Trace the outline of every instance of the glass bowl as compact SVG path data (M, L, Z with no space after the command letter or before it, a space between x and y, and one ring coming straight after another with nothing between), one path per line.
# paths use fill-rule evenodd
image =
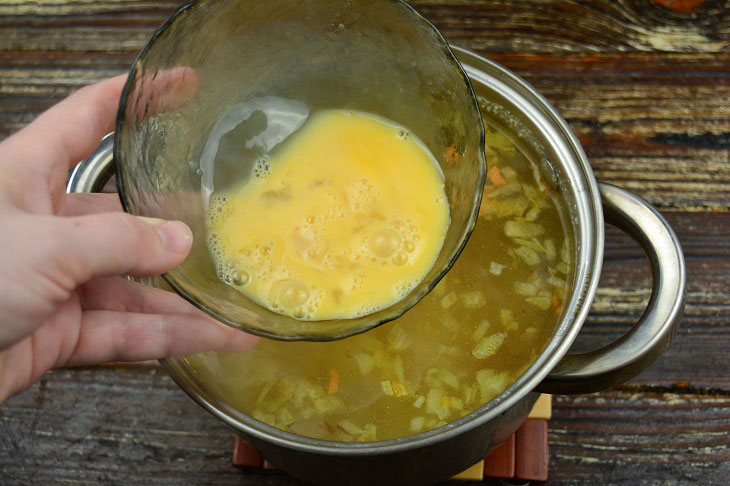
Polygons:
M125 210L136 215L185 221L193 231L194 242L188 259L163 277L176 292L221 322L254 334L284 340L333 340L356 334L399 317L430 291L453 264L466 243L477 218L486 171L483 149L484 132L476 99L466 75L437 29L400 0L312 0L293 2L289 0L203 0L183 6L155 33L135 62L123 92L117 122L114 152L120 197ZM441 252L425 278L400 301L380 311L350 319L315 321L296 320L262 307L219 279L207 242L206 212L212 192L242 181L250 174L254 163L297 130L312 112L329 108L361 111L378 115L408 128L424 143L437 160L444 175L451 220Z

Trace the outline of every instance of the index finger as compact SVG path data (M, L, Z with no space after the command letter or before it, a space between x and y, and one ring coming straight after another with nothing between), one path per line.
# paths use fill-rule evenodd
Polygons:
M56 367L65 366L81 366L113 361L140 361L212 351L232 352L250 349L257 343L258 338L222 324L207 316L190 314L149 314L98 310L83 312L82 325L72 351L64 362L56 363Z

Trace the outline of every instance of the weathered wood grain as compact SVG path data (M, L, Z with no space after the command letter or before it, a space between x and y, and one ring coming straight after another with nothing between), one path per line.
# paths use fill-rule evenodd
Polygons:
M725 484L730 476L730 75L730 0L413 0L413 5L439 28L450 42L475 50L509 67L536 87L567 120L585 147L598 178L631 189L662 209L681 239L687 261L688 288L686 314L673 344L657 362L638 377L615 390L584 397L556 397L554 418L550 421L551 484ZM51 372L28 391L0 407L0 484L70 483L75 484L299 484L285 475L242 474L230 465L231 432L186 397L157 365L114 366ZM37 114L78 87L126 71L150 35L182 2L139 0L0 0L0 140L32 120ZM575 349L592 349L619 337L639 317L649 296L650 274L640 248L619 231L608 228L602 285Z
M429 0L412 2L421 12L447 34L452 41L495 52L518 50L524 52L610 52L621 51L716 52L729 46L728 1L706 1L691 14L679 14L655 1L644 0L508 1L479 1L463 0L451 2Z
M232 437L228 428L212 419L177 388L159 367L138 366L134 367L101 368L55 372L44 378L28 393L21 395L0 409L0 483L38 484L43 481L91 483L172 484L200 484L227 474L229 484L236 472L230 465Z
M243 473L229 464L233 439L230 430L192 402L157 368L134 366L117 368L103 367L51 373L26 393L17 397L0 409L0 482L5 485L51 483L96 484L100 483L151 484L252 484L289 485L298 483L285 476ZM721 485L730 474L730 395L679 393L625 386L615 391L583 397L556 397L550 427L551 484L685 484L692 482Z
M551 484L659 484L675 485L692 484L725 485L730 474L730 397L726 395L705 395L653 392L623 387L618 391L576 398L556 398L553 417L550 423Z
M730 17L728 11L730 3L725 0L703 1L689 14L676 12L666 6L672 1L632 0L450 0L415 0L410 3L442 30L452 41L495 52L519 50L523 52L650 51L683 52L718 52L730 46ZM33 27L54 23L59 17L71 19L74 27L82 29L90 24L106 26L133 25L154 25L183 2L154 2L135 0L121 0L101 2L44 0L33 2L0 2L0 16L15 17ZM69 28L69 40L61 40L62 45L75 45L74 30ZM20 34L11 37L20 40L24 36Z

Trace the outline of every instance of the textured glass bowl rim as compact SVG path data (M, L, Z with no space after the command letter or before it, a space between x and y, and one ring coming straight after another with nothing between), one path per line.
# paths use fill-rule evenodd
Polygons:
M316 335L279 334L234 321L219 313L200 300L189 294L167 273L161 275L167 284L178 294L197 308L219 321L231 327L259 336L282 341L333 341L363 333L400 317L421 301L439 282L453 266L465 247L476 225L486 179L487 165L484 151L485 131L479 114L479 123L473 128L479 131L478 154L479 165L472 209L467 222L466 229L457 243L451 256L434 277L426 286L421 288L421 295L410 295L392 306L377 312L384 312L383 316L367 325L345 330L336 334ZM165 32L183 13L211 0L193 0L176 10L156 31L135 59L121 94L115 126L116 134L122 134L125 120L125 108L133 87L139 64ZM468 76L440 31L429 21L403 0L387 0L401 5L414 16L415 20L423 23L436 34L436 39L445 55L457 68L471 97L474 109L479 113L479 107L477 98ZM121 204L125 212L136 214L130 204L120 154L120 144L114 143L114 163L117 176L117 188ZM391 309L411 296L401 313ZM344 320L319 321L323 323Z

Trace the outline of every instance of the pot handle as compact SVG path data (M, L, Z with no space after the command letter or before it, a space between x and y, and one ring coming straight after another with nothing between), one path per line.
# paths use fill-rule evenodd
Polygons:
M69 176L66 187L66 193L99 192L114 173L113 144L114 146L114 132L105 135L100 144L92 155L75 166Z
M633 327L618 340L600 349L584 353L566 355L536 389L541 392L559 394L591 393L606 389L626 381L647 368L668 346L674 334L683 311L686 281L684 257L676 235L662 215L642 198L611 184L599 183L599 187L606 221L623 230L641 245L650 262L653 282L652 293L644 313Z

